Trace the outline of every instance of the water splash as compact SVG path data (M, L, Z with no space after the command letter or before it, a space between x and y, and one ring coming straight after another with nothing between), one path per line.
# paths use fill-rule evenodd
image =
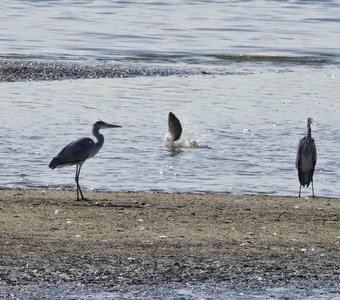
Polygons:
M212 149L212 147L208 145L203 145L199 143L200 142L194 139L186 139L182 137L178 140L177 141L173 141L169 132L165 135L165 146L170 149L173 150L178 150L182 148L190 148L194 149L197 148L201 148Z

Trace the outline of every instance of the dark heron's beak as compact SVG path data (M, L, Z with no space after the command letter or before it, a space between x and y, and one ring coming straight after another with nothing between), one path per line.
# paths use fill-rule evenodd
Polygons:
M108 124L107 123L106 128L120 128L123 126L112 124Z
M105 122L101 120L97 121L97 122L93 124L93 126L99 128L97 129L113 128L117 128L122 127L122 126L114 124L110 124Z
M111 124L104 122L103 121L102 126L103 129L108 128L121 128L122 126L114 124Z

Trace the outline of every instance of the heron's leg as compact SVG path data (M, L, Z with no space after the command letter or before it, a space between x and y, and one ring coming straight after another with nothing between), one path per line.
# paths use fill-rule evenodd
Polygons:
M79 202L79 192L80 194L82 199L85 200L87 200L84 197L80 187L79 181L79 177L81 168L82 165L76 165L76 172L75 179L77 187L77 199Z
M300 183L299 196L300 198L301 196L301 185Z
M79 202L79 167L80 166L76 165L76 169L75 180L77 188L77 199Z
M82 200L86 200L85 197L84 197L80 187L79 180L80 173L82 165L81 163L79 166L77 164L78 169L77 167L78 171L76 176L77 190L77 200L79 200L78 189L81 196Z
M312 187L312 196L314 199L314 193L313 180L311 181Z

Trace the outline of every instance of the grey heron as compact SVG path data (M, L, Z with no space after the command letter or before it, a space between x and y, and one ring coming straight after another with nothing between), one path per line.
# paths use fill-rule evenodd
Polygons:
M98 132L100 129L111 128L117 128L122 126L107 123L103 121L98 121L93 124L92 133L97 140L96 142L88 137L79 139L71 143L66 146L53 158L49 164L49 168L53 169L68 166L76 165L76 171L75 178L77 189L77 200L79 200L79 193L83 200L85 200L79 184L79 176L83 163L88 159L96 155L103 145L104 141L104 136Z
M176 116L171 112L169 112L168 119L168 127L170 135L171 138L173 142L178 140L181 136L182 132L182 127L180 122Z
M298 176L300 184L299 197L301 196L301 186L305 186L309 187L310 183L312 184L312 193L314 198L313 176L317 159L317 152L314 140L311 135L311 125L314 119L311 118L307 118L307 135L301 139L298 148L296 160L296 167L298 171Z

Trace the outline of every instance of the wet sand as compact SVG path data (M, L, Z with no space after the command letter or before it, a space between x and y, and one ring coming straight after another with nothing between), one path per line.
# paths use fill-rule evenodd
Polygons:
M118 78L148 76L158 76L162 77L169 76L185 76L201 74L210 74L197 68L175 68L167 66L150 66L134 64L99 64L90 65L74 62L56 62L40 60L8 59L0 59L0 81L5 81L9 82L16 81L42 81L78 79Z
M171 283L202 282L223 282L233 287L257 287L294 285L300 288L327 285L338 286L340 281L340 199L283 197L148 193L117 193L85 192L89 201L75 201L75 191L66 191L5 189L0 191L0 250L1 254L0 269L0 289L5 290L15 287L33 284L56 286L63 284L74 286L97 286L104 287L136 285L140 284L159 285Z

